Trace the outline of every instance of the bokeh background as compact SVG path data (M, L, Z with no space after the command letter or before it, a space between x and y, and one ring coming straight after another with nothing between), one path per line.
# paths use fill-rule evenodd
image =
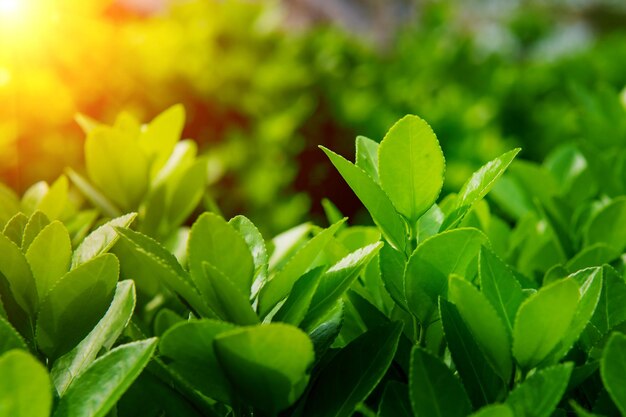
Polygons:
M211 193L226 217L244 212L265 231L275 233L308 218L320 219L322 198L330 198L344 214L360 219L359 205L316 146L321 144L352 157L355 135L363 135L379 141L395 121L407 113L420 115L434 127L447 158L446 190L456 190L473 170L486 161L517 145L523 148L522 158L542 161L558 144L616 136L626 143L626 124L615 125L613 115L626 109L626 3L622 0L465 0L299 0L269 1L189 0L0 0L0 180L21 192L37 180L53 180L68 166L81 169L84 135L75 120L77 112L110 124L121 111L147 121L175 103L182 103L188 114L184 137L195 139L208 157Z

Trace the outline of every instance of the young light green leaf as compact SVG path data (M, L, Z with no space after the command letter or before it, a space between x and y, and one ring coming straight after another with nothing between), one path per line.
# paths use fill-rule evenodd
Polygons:
M46 226L50 224L50 220L45 214L40 211L35 211L30 217L24 229L24 230L21 242L21 247L23 252L26 252L32 242Z
M521 384L516 387L508 396L506 403L514 412L514 416L531 417L550 417L561 399L566 390L573 367L572 363L566 363L542 369L538 371L529 377Z
M505 326L510 337L513 333L513 327L517 311L522 302L525 298L520 285L510 268L490 250L484 247L480 251L479 269L480 285L482 292L496 310Z
M318 286L314 296L305 322L310 322L320 317L333 307L336 302L349 288L362 270L372 259L378 252L384 243L378 242L364 247L353 252L342 259L325 272Z
M336 168L350 187L361 201L370 214L374 222L381 230L386 240L396 249L403 252L406 246L406 229L405 222L396 210L390 199L376 182L362 169L354 165L344 158L326 148L321 147Z
M411 359L409 379L409 391L412 408L416 417L466 417L471 411L471 405L463 386L448 367L438 359L419 347L414 347L411 354Z
M230 279L219 270L207 262L203 262L205 278L205 293L203 294L212 310L216 312L222 319L241 325L253 325L259 322L258 318L250 303L248 296L240 291Z
M72 350L57 360L52 367L51 376L57 393L62 397L75 379L83 373L96 357L102 348L109 350L127 325L132 315L136 301L134 281L129 280L118 282L112 302L104 316L85 338Z
M573 278L566 278L543 287L523 302L519 309L515 320L513 336L513 354L518 363L525 369L530 369L541 363L566 334L576 313L580 298L579 286Z
M324 368L312 386L311 393L306 401L302 417L348 417L353 415L356 406L367 398L383 377L390 365L397 349L402 327L400 323L396 322L383 326L379 326L369 330L351 342L344 348L338 352Z
M0 272L5 278L9 285L13 297L19 306L33 318L37 310L38 298L36 284L29 265L25 256L17 245L4 235L0 233L0 252L2 255L2 262L0 262Z
M16 245L21 246L23 238L25 228L29 220L27 216L20 212L17 212L6 224L3 230L3 234L16 244Z
M417 247L409 259L404 273L405 291L407 302L410 312L423 322L428 322L432 314L436 312L438 299L441 296L445 298L447 293L448 278L450 274L457 274L464 276L470 267L475 264L481 247L488 244L488 239L483 233L476 229L470 228L462 228L441 233L425 241Z
M144 152L152 158L151 171L151 176L154 177L163 166L167 160L181 136L185 121L185 110L182 105L177 104L164 111L152 120L141 134L139 140L139 144Z
M88 200L106 216L114 218L122 215L122 211L100 191L90 184L88 180L70 168L66 168L67 175L72 182L85 197Z
M183 172L180 178L175 182L169 184L168 202L165 217L167 221L167 229L171 229L184 223L193 211L199 204L205 191L207 164L206 159L202 158L197 160ZM160 232L166 235L164 231Z
M389 197L397 211L407 219L412 227L417 221L436 201L443 186L445 166L444 156L435 134L430 126L421 118L411 115L407 115L392 126L381 142L378 152L380 182L383 190Z
M209 263L227 277L238 290L247 297L250 296L252 281L254 273L254 262L246 241L236 230L221 217L212 213L204 213L196 220L191 229L188 246L188 258L191 275L201 293L205 292L206 284L203 266L204 261Z
M457 276L450 275L448 299L456 305L461 316L483 352L488 362L503 381L508 381L512 371L511 344L505 326L494 308L484 295L477 290L471 283Z
M231 387L218 362L213 347L213 340L220 334L235 329L234 325L221 321L205 319L197 321L191 321L178 324L169 329L162 337L159 346L159 353L173 361L167 365L181 375L196 389L208 397L226 403L232 403Z
M126 228L129 227L137 216L137 213L129 213L111 220L98 228L89 234L76 249L72 257L71 267L72 269L99 255L108 251L112 248L117 241L119 237L114 227Z
M4 317L0 316L0 356L7 352L14 349L28 350L26 343L22 337Z
M39 349L46 354L49 358L54 359L67 352L86 336L104 314L111 302L119 274L119 262L113 254L103 254L80 266L64 275L45 297L41 303L36 325L36 338Z
M0 415L8 417L49 417L52 404L52 390L48 374L44 366L37 361L34 357L22 350L11 350L0 357L0 395Z
M68 232L64 225L58 221L53 221L40 232L29 247L25 255L30 267L37 286L38 294L41 300L48 292L69 269L72 252L71 240Z
M626 335L615 332L610 338L604 349L603 355L601 360L600 371L603 383L611 398L620 411L622 415L626 415Z
M105 417L110 410L138 376L150 360L157 344L157 338L152 338L119 346L93 362L90 367L75 380L60 400L53 417Z
M496 182L506 170L516 156L522 149L516 148L492 160L484 165L469 178L458 193L458 197L456 203L456 207L470 206L484 197L489 192Z
M66 176L62 175L50 186L48 191L37 204L36 209L46 215L49 219L54 220L59 219L62 215L68 201L69 182Z
M238 329L218 335L213 342L216 356L224 373L236 392L247 404L260 409L273 416L295 402L305 389L309 379L309 370L314 360L313 344L306 334L294 326L278 323Z
M503 391L505 386L503 382L494 371L465 323L455 305L443 299L440 299L440 313L447 345L457 370L472 403L475 408L490 404L496 400Z
M307 272L317 257L328 244L337 230L339 229L346 219L342 220L325 229L319 233L297 251L286 264L286 265L273 276L260 291L259 302L259 313L261 317L266 316L276 304L288 295L297 279Z
M363 136L357 136L356 141L356 153L355 164L362 169L377 183L379 183L378 166L378 154L379 144L375 141Z

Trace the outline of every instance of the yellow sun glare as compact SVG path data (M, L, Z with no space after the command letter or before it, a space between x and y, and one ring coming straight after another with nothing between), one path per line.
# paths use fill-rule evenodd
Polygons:
M22 7L23 1L21 0L0 0L0 14L3 19L10 19L17 18L21 15L22 11Z

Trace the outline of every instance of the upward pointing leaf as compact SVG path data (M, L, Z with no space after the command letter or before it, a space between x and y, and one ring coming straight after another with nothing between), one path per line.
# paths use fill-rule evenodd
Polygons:
M356 139L356 165L365 171L375 182L379 183L378 166L378 154L379 144L375 141L363 136L358 136Z
M362 169L354 165L339 155L323 147L321 147L336 168L350 187L361 201L370 214L374 222L379 228L389 243L395 248L400 251L404 251L406 244L406 228L403 220L396 210L389 197L375 181Z
M601 365L600 369L603 382L611 398L619 409L622 415L626 415L626 335L618 333L614 333L609 340L605 348L601 361Z
M52 393L50 381L46 369L37 360L25 351L17 350L12 350L0 357L0 411L0 415L8 417L49 417L52 404Z
M421 215L425 213L436 201L443 186L445 165L444 157L438 141L430 126L423 120L417 116L407 115L395 124L388 132L382 141L379 148L379 175L382 188L389 197L398 212L408 219L412 228Z
M106 252L113 247L119 237L114 227L127 228L138 215L135 213L129 213L111 220L90 233L81 243L74 252L72 259L72 263L71 267L74 268L98 255Z
M38 299L36 284L29 265L24 255L16 244L3 234L0 234L0 252L2 255L2 262L0 262L0 274L4 276L8 282L12 295L19 306L27 312L32 317L37 309Z
M471 411L471 406L461 382L455 377L447 366L438 359L419 347L415 347L412 352L409 380L409 388L411 403L416 417L466 417Z

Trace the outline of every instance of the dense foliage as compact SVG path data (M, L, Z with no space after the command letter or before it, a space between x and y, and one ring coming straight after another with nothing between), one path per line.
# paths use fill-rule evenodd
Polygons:
M442 194L446 161L434 131L421 117L407 116L395 123L380 142L358 136L354 163L325 147L321 148L372 217L375 226L351 226L330 200L324 203L330 225L324 229L307 222L266 240L251 220L239 214L228 221L214 211L201 213L186 227L188 218L206 198L205 159L197 158L193 142L178 141L185 118L177 105L143 127L130 117L121 115L113 127L82 118L87 137L85 144L86 174L70 170L52 184L37 183L21 197L3 186L0 195L0 414L14 417L115 416L350 416L357 412L367 416L465 417L470 416L617 416L626 414L626 321L624 153L607 151L622 148L623 109L612 95L603 104L616 112L587 112L588 127L614 133L604 141L559 147L543 164L515 160L519 148L501 154L468 177L458 193Z

